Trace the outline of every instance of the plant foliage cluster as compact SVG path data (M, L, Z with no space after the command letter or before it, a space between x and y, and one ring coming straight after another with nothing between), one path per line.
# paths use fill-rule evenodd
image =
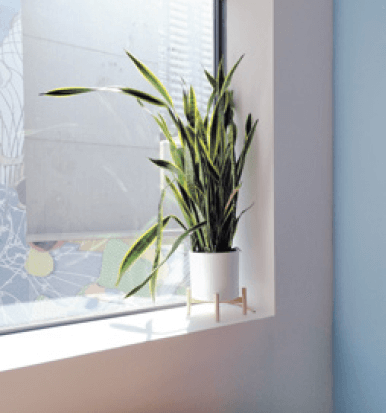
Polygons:
M68 96L100 90L119 92L135 97L142 106L143 102L163 108L177 131L179 141L176 141L161 111L153 117L169 143L171 161L160 159L150 159L156 166L165 170L166 188L162 191L158 211L158 222L139 237L127 252L121 264L117 281L117 285L124 274L141 255L156 241L156 250L152 271L139 286L128 292L127 296L132 295L149 282L151 293L154 299L158 270L186 237L190 236L192 252L224 252L233 250L232 244L241 215L247 210L237 214L237 204L246 157L251 145L257 124L249 113L245 123L244 137L239 155L236 155L236 144L238 133L234 118L235 109L233 91L229 89L233 75L243 56L238 61L226 75L221 61L216 76L212 76L207 70L205 74L212 90L204 116L198 109L196 95L193 87L183 89L184 116L180 117L176 110L170 95L159 79L140 61L131 54L126 52L139 71L158 93L159 97L134 89L126 87L82 88L59 88L43 94L53 96ZM161 262L162 231L171 220L175 221L185 230L174 243L166 257ZM181 211L183 220L173 215L163 216L163 202L166 190L171 191Z

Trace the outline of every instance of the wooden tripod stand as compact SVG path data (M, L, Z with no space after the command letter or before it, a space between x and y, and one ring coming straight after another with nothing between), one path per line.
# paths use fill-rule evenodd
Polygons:
M242 307L242 315L246 315L248 310L254 313L255 310L247 306L247 290L244 286L242 289L242 296L231 300L225 301L221 301L221 303L225 303ZM193 299L191 293L191 289L188 287L186 291L187 295L187 315L190 316L191 314L191 310L192 304L207 303L211 301L204 301ZM220 298L219 293L215 293L214 296L215 312L215 316L216 322L220 322Z

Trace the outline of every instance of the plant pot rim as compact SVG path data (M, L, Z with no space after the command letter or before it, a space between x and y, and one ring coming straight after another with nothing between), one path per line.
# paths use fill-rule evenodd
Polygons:
M241 251L240 249L236 247L231 250L227 251L216 252L198 251L189 251L190 253L195 254L209 254L213 255L224 254L234 253L237 252L237 253Z

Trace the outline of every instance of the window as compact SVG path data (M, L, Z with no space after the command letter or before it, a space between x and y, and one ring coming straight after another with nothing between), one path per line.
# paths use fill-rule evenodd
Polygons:
M151 266L151 253L140 260L116 288L116 274L123 255L137 234L154 220L160 189L159 171L150 164L147 157L159 157L162 146L162 137L150 116L131 98L119 95L97 94L64 99L40 98L38 93L60 86L80 85L98 86L120 84L142 89L148 88L123 52L127 49L147 64L164 82L177 106L181 106L181 75L187 84L193 84L199 95L199 101L203 106L210 92L203 74L203 67L213 72L214 54L214 17L222 8L211 0L116 0L109 2L101 0L64 1L60 0L25 0L20 3L16 1L0 2L7 23L0 28L0 96L1 114L0 191L0 332L29 327L40 324L123 312L150 307L149 293L145 286L133 300L122 300L123 293L139 282ZM182 302L186 277L184 252L181 248L160 274L158 305Z

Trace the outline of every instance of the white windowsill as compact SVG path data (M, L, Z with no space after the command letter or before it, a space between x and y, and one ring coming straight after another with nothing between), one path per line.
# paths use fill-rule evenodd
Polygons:
M240 307L227 304L220 304L220 323L215 322L214 311L214 304L199 304L192 307L191 317L188 317L186 307L182 307L100 320L11 334L0 337L0 371L10 370L102 351L167 338L249 321L270 317L271 315L261 310L243 315Z

